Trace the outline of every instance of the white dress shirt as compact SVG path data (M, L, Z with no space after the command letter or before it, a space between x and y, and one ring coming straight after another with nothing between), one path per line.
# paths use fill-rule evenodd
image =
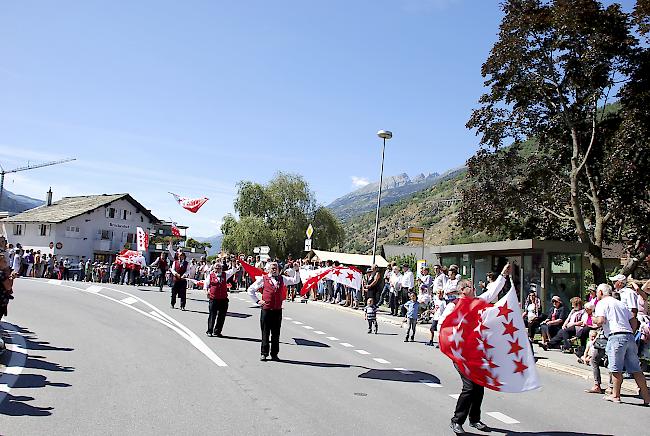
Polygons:
M264 283L263 278L265 276L260 276L248 287L248 293L254 303L259 304L260 299L257 295L257 291L263 288ZM288 286L295 285L300 282L300 275L296 273L294 277L290 277L282 275L276 277L281 277L285 285ZM274 285L274 286L278 286L278 280L275 276L268 275Z
M403 273L401 280L402 289L403 288L413 289L415 285L414 280L414 275L412 271L408 270L407 271Z
M212 272L211 270L208 274L207 272L204 279L204 287L203 285L204 290L208 291L209 290L210 282L210 275ZM238 268L231 268L225 272L226 276L225 280L227 281L227 280L235 274L238 270ZM221 274L217 274L218 279L222 278L221 277Z

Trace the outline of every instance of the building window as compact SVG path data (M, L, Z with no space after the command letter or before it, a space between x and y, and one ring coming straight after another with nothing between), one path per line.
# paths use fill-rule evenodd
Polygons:
M40 224L39 227L39 232L40 236L48 236L50 233L50 225L46 224Z
M100 230L101 234L100 238L103 240L112 240L113 238L113 231L107 230Z
M133 243L134 241L134 234L132 233L128 233L126 238L128 243Z
M15 236L19 236L23 234L23 225L21 224L14 224L13 229L13 235Z
M163 229L159 229L158 232L161 236L162 235L164 234L164 230Z
M126 210L122 210L121 213L121 218L124 220L128 220L131 214L130 211Z
M109 218L115 218L116 214L116 209L114 208L107 208L106 211L106 217Z

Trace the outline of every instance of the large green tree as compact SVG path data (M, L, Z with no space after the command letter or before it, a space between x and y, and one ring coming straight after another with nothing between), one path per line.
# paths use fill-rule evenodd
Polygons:
M251 253L255 246L270 246L271 254L281 257L291 254L295 257L300 256L304 247L305 231L310 223L314 226L313 248L328 249L340 244L343 238L343 230L335 216L326 208L318 206L314 195L307 183L301 176L279 172L267 185L246 181L240 181L237 197L234 202L234 207L239 219L232 215L227 215L221 228L224 236L222 243L223 248L232 252Z
M577 240L585 243L595 279L602 282L605 278L602 250L606 242L633 236L638 253L642 253L647 226L641 218L647 205L650 180L648 176L648 130L647 53L634 36L632 17L615 4L605 7L597 0L507 0L502 5L504 15L497 40L481 70L488 91L479 99L480 107L473 112L466 126L479 134L481 149L468 162L468 173L473 183L462 192L463 203L460 219L461 225L468 229L500 232L514 238L535 237ZM618 92L619 101L614 105L610 104Z

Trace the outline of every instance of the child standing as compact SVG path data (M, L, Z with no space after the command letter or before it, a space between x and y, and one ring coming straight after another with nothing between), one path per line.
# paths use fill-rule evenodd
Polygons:
M367 301L367 305L364 309L365 315L364 313L364 317L368 322L368 329L367 333L370 334L372 330L374 324L374 333L377 334L378 326L376 317L377 313L377 307L374 303L373 299L369 298Z
M431 335L428 345L434 346L434 336L437 329L438 322L441 316L445 309L446 303L444 297L444 290L438 290L437 294L433 298L432 304L433 308L432 322L430 330Z
M406 310L406 316L403 322L408 322L408 328L406 333L406 337L404 342L408 342L409 334L411 332L411 342L414 342L414 337L416 329L419 309L419 304L417 300L417 294L413 292L410 295L410 300L403 305Z

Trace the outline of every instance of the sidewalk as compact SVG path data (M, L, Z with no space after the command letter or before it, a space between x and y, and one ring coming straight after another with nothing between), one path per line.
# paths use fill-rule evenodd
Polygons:
M573 354L565 354L557 350L544 351L541 347L534 345L534 349L537 366L550 370L580 377L585 379L585 389L590 389L593 385L592 366L577 363L577 357ZM378 322L388 323L401 327L403 318L391 316L389 311L382 306L379 309L377 318ZM355 310L335 304L325 303L321 301L311 301L310 299L309 304L316 304L332 310L344 311L362 317L365 313L361 310ZM634 394L638 394L638 389L633 379L624 379L622 386L622 392ZM606 368L600 367L601 373L602 387L607 388L609 378L609 374ZM430 332L430 324L418 324L417 329L420 333L424 333L428 336ZM650 376L646 373L646 380Z

